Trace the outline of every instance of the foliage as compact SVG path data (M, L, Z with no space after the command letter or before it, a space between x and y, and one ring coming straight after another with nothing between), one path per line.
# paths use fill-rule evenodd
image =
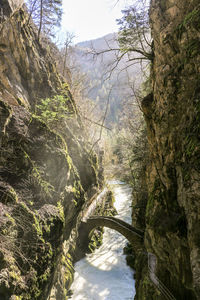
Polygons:
M148 12L149 8L149 0L143 0L141 1L136 1L129 7L122 11L123 17L117 20L118 24L120 27L120 31L118 37L120 48L122 53L126 53L129 54L129 60L133 60L142 59L152 60L153 56L151 44L152 44L150 33L149 18ZM136 54L139 56L135 57L135 55ZM130 55L133 53L132 57Z
M141 183L142 184L144 183L140 182L145 180L145 171L148 164L149 157L148 154L148 148L146 128L144 120L143 115L140 109L140 102L143 97L148 93L150 88L149 83L148 78L141 87L140 91L135 91L133 85L133 95L130 99L126 99L123 104L121 114L119 120L119 125L112 132L112 136L108 138L107 148L106 153L106 162L110 162L112 158L113 166L118 176L121 176L121 179L127 181L133 185L135 193L140 192ZM119 164L120 168L115 167Z
M40 38L40 34L42 33L48 36L54 36L54 31L55 27L60 27L61 25L62 13L62 0L26 0L27 5L30 17L32 17L33 20L35 24L38 28L38 39Z
M187 14L184 19L175 29L175 30L177 33L178 38L181 38L184 31L185 33L186 29L186 28L191 26L197 29L199 29L200 25L199 26L200 12L200 3L196 8Z
M134 123L131 128L121 129L117 135L115 144L113 148L113 154L115 158L115 162L121 165L121 168L123 168L123 179L129 182L133 185L135 189L139 189L139 182L143 174L144 177L144 171L146 164L146 162L148 155L146 135L146 131L143 120L140 120L141 124ZM134 132L131 130L133 128Z
M41 100L40 104L36 105L36 111L34 115L34 117L35 117L44 122L51 128L54 129L59 129L60 125L72 115L72 112L70 112L67 102L69 101L69 99L62 95L57 95L52 98L46 98Z

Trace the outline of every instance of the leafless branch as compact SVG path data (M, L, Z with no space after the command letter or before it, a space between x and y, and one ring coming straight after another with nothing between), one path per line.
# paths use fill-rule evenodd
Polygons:
M82 118L83 118L92 123L99 126L111 131L112 129L108 127L98 123L99 122L96 122L82 115L81 114Z
M112 92L112 88L111 88L108 95L106 106L102 122L100 132L99 137L92 146L90 152L91 153L94 148L98 143L101 139L102 138L102 134L104 126L104 124L107 114L110 100L111 92Z

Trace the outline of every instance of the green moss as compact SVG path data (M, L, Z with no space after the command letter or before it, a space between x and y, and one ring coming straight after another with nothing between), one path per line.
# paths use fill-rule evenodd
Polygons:
M197 56L195 55L199 55L200 43L200 41L197 39L193 39L189 41L185 47L186 55L187 57L191 58Z
M45 194L49 197L51 197L53 192L55 191L54 187L48 182L42 178L42 174L41 176L39 169L36 165L36 163L32 160L31 159L27 152L23 149L22 150L24 153L26 159L28 160L32 167L32 177L36 179L37 182Z
M21 202L20 201L19 205L23 210L29 214L30 212L28 206L25 204L27 203Z
M32 170L32 174L34 178L36 178L37 181L40 186L47 196L51 197L52 192L56 191L55 190L54 188L50 183L43 179L41 175L40 174L39 170L34 166Z
M85 196L85 194L82 186L80 180L74 180L74 182L73 186L70 191L73 193L73 200L72 200L75 206L81 205L82 203L86 201Z
M73 100L72 96L70 92L69 87L67 83L63 83L61 89L60 88L60 93L63 97L67 99L67 100L70 104L70 107L69 108L74 115L77 116L77 109L74 101Z
M64 224L65 220L64 209L62 204L61 201L58 201L57 205L59 213L60 218Z
M66 257L63 253L61 260L61 262L64 267L64 274L63 278L64 282L63 286L70 286L72 284L73 280L74 269L73 266L73 261L71 256L68 252L66 255ZM65 290L65 295L67 295L67 290Z
M165 216L167 211L167 194L166 190L162 189L160 185L160 181L157 179L154 184L154 185L153 189L148 198L145 215L146 223L155 230L160 232L160 234L164 230L163 226L160 221L161 215Z
M153 192L149 195L147 204L146 209L146 217L148 217L150 213L151 213L154 206L154 193Z
M45 243L44 239L43 238L43 232L42 225L40 223L39 216L38 216L35 214L33 214L34 224L32 225L36 231L37 232L37 236L39 237L41 241Z
M166 1L164 0L160 0L160 6L163 11L165 11L166 7Z
M94 250L98 248L102 245L103 233L103 228L99 227L100 228L97 228L90 233L90 241L88 247L88 248L90 251L91 252L96 251Z
M185 26L189 24L195 23L196 25L196 21L199 21L200 17L200 8L195 8L195 9L186 15L184 19L183 24Z
M19 97L16 99L20 106L27 107L27 102L21 97Z
M68 178L70 174L70 172L73 168L73 163L68 151L68 147L66 142L62 135L57 132L56 135L57 140L61 145L61 147L64 152L68 165L69 171L69 173Z
M26 298L24 299L38 299L42 292L43 291L39 288L37 280L37 276L34 283L34 285L33 283L30 289L30 295L28 294L25 295ZM33 297L35 298L32 298Z
M73 162L72 164L72 160L68 153L66 153L67 162L69 167L69 170L71 170L72 166Z
M15 219L8 213L6 213L6 216L9 220L14 227L16 224Z
M12 282L15 281L20 282L21 280L20 274L13 270L9 272L9 277L10 277Z
M112 191L108 191L108 192L106 196L106 200L112 207L114 205L115 199L114 195Z
M9 195L11 196L15 203L18 203L19 199L18 201L18 196L15 190L13 189L15 188L10 188L9 191Z
M48 267L45 271L45 273L39 276L39 281L43 284L45 281L46 283L49 278L51 273L50 271L50 268Z
M199 23L200 17L200 11L199 4L197 8L196 8L192 11L186 15L182 23L181 22L175 30L177 34L177 37L180 38L182 37L182 33L186 31L186 27L188 26L192 26L196 29L200 28L200 21Z
M77 202L74 198L73 201L73 202L76 207L78 203Z
M80 180L75 180L74 182L74 186L72 187L72 191L75 197L75 198L79 198L81 194L83 191L83 190Z
M44 231L45 229L46 233L50 233L51 231L51 224L48 225L46 221L44 224Z
M153 189L148 198L146 209L146 218L148 219L150 218L154 208L156 201L160 202L161 200L161 193L160 184L159 180L155 180Z
M10 106L5 102L0 99L0 107L2 111L1 124L2 127L1 130L5 135L6 129L6 128L8 125L11 119L12 115L12 110Z
M196 150L197 152L200 145L200 141L199 143L198 137L192 134L192 135L186 137L185 142L185 153L187 157L188 158L190 158L195 154Z

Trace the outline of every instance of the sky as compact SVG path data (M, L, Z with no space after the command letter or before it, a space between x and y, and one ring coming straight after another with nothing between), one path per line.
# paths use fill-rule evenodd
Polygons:
M119 27L117 26L116 19L122 17L121 11L125 6L128 2L128 0L71 0L63 0L63 6L64 12L62 24L62 31L67 31L75 34L74 44L76 43L101 37L109 33L117 31ZM131 1L129 0L129 4Z

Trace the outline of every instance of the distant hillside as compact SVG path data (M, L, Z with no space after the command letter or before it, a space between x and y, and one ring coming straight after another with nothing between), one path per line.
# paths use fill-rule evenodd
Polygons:
M94 48L99 49L103 49L107 46L107 42L108 42L112 45L118 46L117 45L119 44L116 42L117 34L118 33L110 33L102 37L92 40L84 41L77 44L78 47L83 48L91 48L91 46L92 44Z
M136 88L140 85L142 76L141 67L139 63L135 63L131 65L128 61L128 57L125 55L121 61L117 62L117 58L119 55L119 46L117 40L117 33L112 33L94 40L86 41L79 43L75 46L75 55L77 63L80 65L82 71L88 75L90 80L90 88L88 91L88 97L97 102L101 110L104 111L110 90L112 90L110 96L109 111L106 118L106 124L117 123L119 120L119 116L122 109L123 102L130 98L133 92L128 82L135 83ZM96 55L93 53L99 53L103 53Z

